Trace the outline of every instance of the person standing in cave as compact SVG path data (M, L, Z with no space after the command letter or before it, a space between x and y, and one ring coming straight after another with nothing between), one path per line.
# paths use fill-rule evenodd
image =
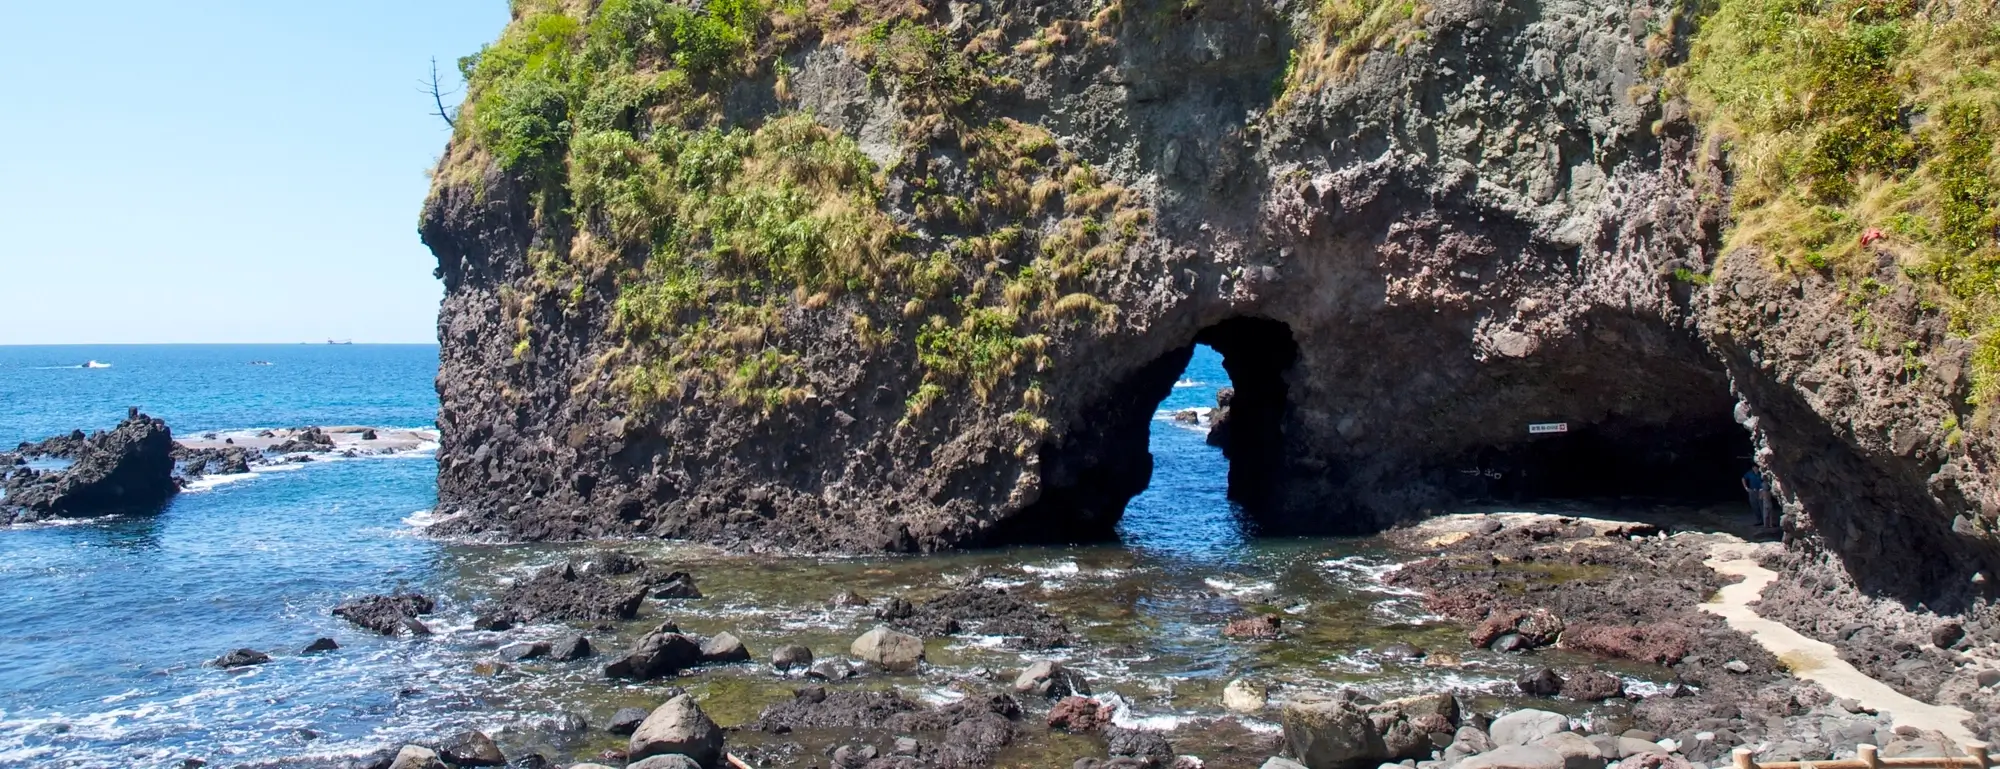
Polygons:
M1742 476L1741 483L1748 497L1753 517L1753 525L1760 528L1767 527L1765 484L1760 472L1754 466Z

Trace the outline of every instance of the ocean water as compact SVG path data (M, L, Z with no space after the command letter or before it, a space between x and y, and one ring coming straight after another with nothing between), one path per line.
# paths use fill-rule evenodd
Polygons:
M1347 685L1383 696L1419 691L1507 692L1524 662L1470 650L1459 668L1428 668L1373 656L1370 649L1393 639L1435 648L1463 646L1462 633L1425 614L1415 597L1379 582L1395 565L1376 541L1252 539L1223 492L1227 466L1200 426L1175 422L1174 411L1210 407L1227 378L1214 351L1201 347L1153 422L1154 480L1128 508L1116 543L1072 548L1026 548L902 558L757 558L664 541L494 545L427 539L419 525L436 500L432 453L318 461L255 474L179 495L159 514L0 529L0 767L167 767L195 757L216 766L289 764L302 757L353 755L474 727L491 733L512 756L534 750L559 761L586 760L624 743L600 728L618 707L658 705L663 685L606 681L603 656L581 662L500 664L493 653L503 644L582 632L613 654L665 617L696 633L734 632L759 656L781 643L805 643L827 658L875 623L868 610L828 607L838 589L921 599L952 583L1007 588L1064 616L1086 643L1075 649L1022 654L980 636L931 640L926 671L893 683L933 702L960 697L964 679L1052 655L1085 672L1125 725L1164 729L1220 717L1220 688L1235 676L1272 682L1276 698ZM435 346L0 347L0 446L78 428L107 428L135 404L181 432L309 425L429 426L435 418ZM637 620L592 628L535 626L497 634L470 628L480 605L512 580L605 546L695 573L705 600L648 603ZM670 683L689 690L722 725L746 722L798 685L754 664L703 670ZM422 591L440 600L429 639L377 638L328 614L341 599L402 588ZM1100 749L1028 728L1003 765L1062 766ZM1283 612L1291 637L1275 644L1244 644L1219 636L1229 618ZM202 665L239 646L270 652L274 662L233 672ZM565 713L597 725L578 735L548 726ZM343 648L311 656L298 650L322 635ZM731 743L753 748L769 737L737 732ZM1232 728L1271 731L1276 725L1248 717ZM1182 751L1203 752L1197 736Z

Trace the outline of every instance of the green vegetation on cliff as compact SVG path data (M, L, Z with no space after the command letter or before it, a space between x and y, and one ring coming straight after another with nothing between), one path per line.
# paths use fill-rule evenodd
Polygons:
M1676 84L1690 97L1713 136L1728 142L1735 222L1730 245L1759 247L1779 270L1831 270L1858 287L1857 323L1866 323L1866 295L1883 253L1950 312L1955 330L1975 339L1973 401L1990 407L2000 397L2000 167L2000 16L1991 0L1720 0L1706 11Z
M1142 236L1149 220L1145 208L1038 127L986 113L979 97L1019 87L1000 73L1010 55L994 33L953 35L930 24L921 5L767 0L711 0L696 7L668 0L606 0L589 12L579 3L519 0L502 39L460 63L470 82L467 108L445 172L474 186L490 164L521 182L532 198L538 230L528 258L537 276L530 295L506 295L502 305L517 333L516 358L530 355L537 307L573 313L594 295L606 297L617 346L599 362L641 410L706 390L766 412L814 395L796 360L813 341L806 331L840 317L863 348L904 345L924 369L907 396L911 418L948 389L966 389L983 399L1001 398L1030 432L1047 429L1032 371L1046 365L1046 331L1059 324L1110 322L1116 314L1087 291L1094 277ZM895 95L901 149L885 169L844 136L793 107L794 53L811 41L838 42L875 89ZM779 106L725 120L722 97L734 89Z

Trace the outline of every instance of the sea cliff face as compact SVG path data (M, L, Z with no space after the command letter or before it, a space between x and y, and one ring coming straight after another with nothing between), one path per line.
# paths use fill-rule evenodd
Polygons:
M1226 441L1231 491L1266 533L1361 532L1410 521L1468 500L1642 494L1740 500L1737 478L1753 459L1771 475L1797 547L1839 559L1865 585L1915 597L1973 599L2000 578L1993 429L1978 408L1984 335L1974 296L1927 278L1891 238L1822 267L1785 256L1783 242L1731 235L1746 215L1735 148L1752 146L1728 99L1703 91L1697 10L1648 0L1392 3L1148 2L757 3L521 2L503 39L465 62L472 90L423 212L422 232L448 289L440 315L440 507L453 531L518 538L653 535L824 550L915 550L1107 536L1150 474L1147 425L1197 342L1220 350L1236 387Z

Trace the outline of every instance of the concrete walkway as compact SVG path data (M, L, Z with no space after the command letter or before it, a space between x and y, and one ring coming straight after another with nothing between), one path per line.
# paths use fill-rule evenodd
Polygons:
M1962 747L1979 742L1962 723L1972 715L1964 709L1927 704L1904 695L1866 675L1840 658L1834 646L1802 635L1786 625L1761 617L1749 606L1778 575L1758 564L1755 555L1759 546L1732 538L1712 545L1705 564L1720 574L1744 577L1741 582L1723 587L1702 609L1723 617L1731 628L1746 633L1775 656L1798 678L1816 682L1835 697L1857 700L1864 707L1891 715L1895 725L1938 731Z

